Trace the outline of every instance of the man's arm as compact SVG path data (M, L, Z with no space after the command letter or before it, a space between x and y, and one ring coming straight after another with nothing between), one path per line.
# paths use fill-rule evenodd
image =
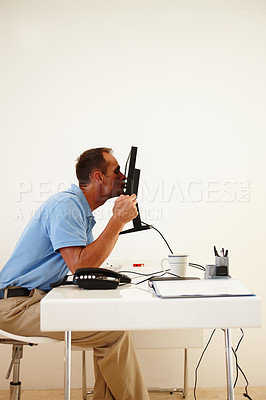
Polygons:
M112 251L118 239L120 233L127 222L129 222L137 216L136 200L136 196L134 195L129 196L121 195L115 202L113 209L113 214L106 227L99 237L96 240L85 247L81 246L77 246L61 248L59 249L60 253L71 272L74 273L77 268L88 267L100 267Z

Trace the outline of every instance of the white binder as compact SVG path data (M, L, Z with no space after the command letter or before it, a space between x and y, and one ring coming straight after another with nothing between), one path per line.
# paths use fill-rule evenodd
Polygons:
M151 280L150 284L157 296L164 298L205 297L209 297L244 296L248 296L255 295L238 280L230 278L232 279L215 279L193 280Z

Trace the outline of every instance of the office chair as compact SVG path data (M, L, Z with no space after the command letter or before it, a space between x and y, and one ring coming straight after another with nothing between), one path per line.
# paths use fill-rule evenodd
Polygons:
M9 379L13 368L13 377L10 383L10 391L9 400L20 400L21 396L21 381L19 380L20 372L20 361L23 356L23 346L36 346L39 344L49 344L61 342L61 341L52 338L46 337L28 337L16 335L10 333L0 329L0 344L7 344L13 346L12 351L12 356L10 364L6 375L6 379ZM88 395L94 393L90 390L87 390L86 377L86 356L85 349L76 346L72 346L72 350L77 351L82 351L82 399L86 400Z
M59 342L58 340L46 337L28 337L15 335L0 329L0 344L8 344L13 346L12 351L12 358L6 375L6 379L9 379L12 370L13 368L13 378L10 384L10 400L20 400L21 396L21 383L19 379L20 371L20 361L23 356L23 348L25 345L32 346L36 346L39 344L50 343L54 343Z

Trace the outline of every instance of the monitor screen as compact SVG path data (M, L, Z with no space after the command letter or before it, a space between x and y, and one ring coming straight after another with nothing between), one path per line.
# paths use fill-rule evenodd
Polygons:
M137 147L132 146L127 160L125 169L126 185L124 193L127 195L138 194L139 181L140 175L140 170L136 168ZM137 203L138 215L133 221L133 228L120 232L120 234L129 233L149 229L151 228L151 226L142 222L140 216L139 209Z
M135 166L136 166L137 147L132 146L126 164L125 169L126 185L125 189L124 194L129 195L136 194L136 196L138 192L139 178L140 170L137 170Z

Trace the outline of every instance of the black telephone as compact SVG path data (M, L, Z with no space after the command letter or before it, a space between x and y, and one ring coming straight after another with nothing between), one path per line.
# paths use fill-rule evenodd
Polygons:
M72 275L67 275L61 280L50 284L51 287L57 287L61 285L76 285L81 288L93 290L108 289L113 289L117 288L120 283L130 283L131 279L127 275L121 274L111 270L102 268L80 268L76 270L72 281L67 279Z

